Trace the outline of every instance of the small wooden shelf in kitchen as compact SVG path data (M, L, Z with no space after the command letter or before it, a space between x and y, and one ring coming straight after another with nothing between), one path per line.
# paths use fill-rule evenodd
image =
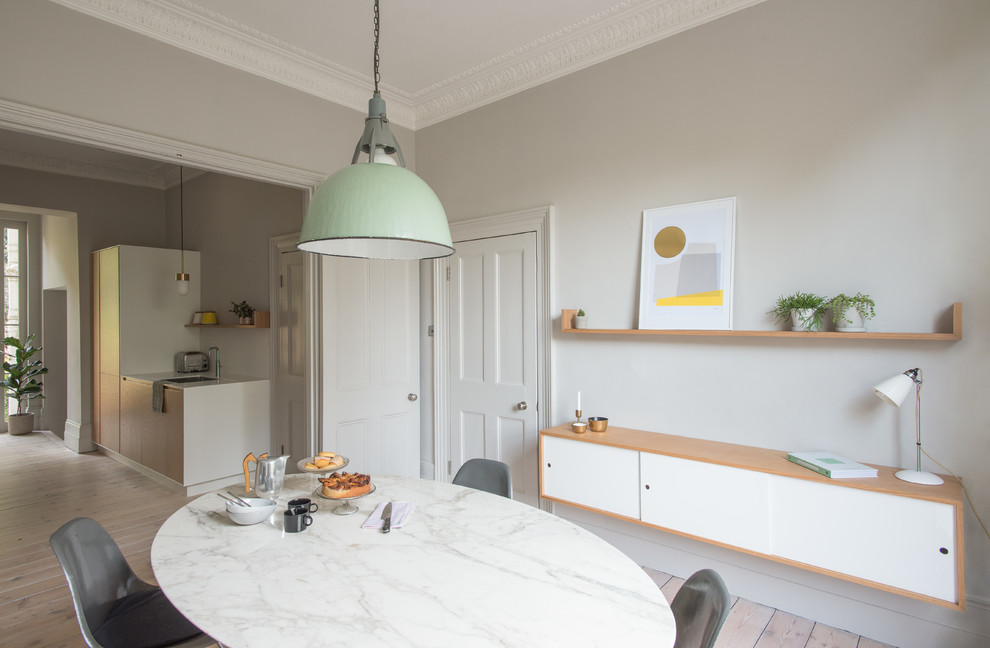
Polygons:
M858 340L945 341L957 341L962 339L962 302L955 302L950 309L951 321L951 329L943 332L924 333L904 332L838 332L834 331L800 332L781 330L659 330L637 329L573 329L573 319L576 314L576 309L562 309L561 332L567 334L632 335L666 336L750 337L799 338Z
M254 318L254 323L249 325L235 324L225 324L221 323L215 324L186 324L186 328L224 328L247 329L265 329L270 328L270 311L255 311Z

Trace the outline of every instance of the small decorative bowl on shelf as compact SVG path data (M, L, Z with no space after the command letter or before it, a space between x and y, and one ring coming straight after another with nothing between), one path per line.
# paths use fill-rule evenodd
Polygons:
M582 434L587 431L587 424L581 421L577 421L572 423L572 429L574 433Z

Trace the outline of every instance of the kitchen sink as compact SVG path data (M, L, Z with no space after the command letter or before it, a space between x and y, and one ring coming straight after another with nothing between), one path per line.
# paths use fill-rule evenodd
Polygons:
M185 383L208 382L217 382L219 379L200 376L194 376L190 377L185 377L169 379L167 382L176 383Z

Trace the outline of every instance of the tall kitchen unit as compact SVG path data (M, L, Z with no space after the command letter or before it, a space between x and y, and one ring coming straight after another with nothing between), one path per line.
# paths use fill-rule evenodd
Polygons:
M121 447L120 422L121 375L172 371L175 352L199 349L199 331L185 327L200 308L200 252L184 251L184 269L191 277L188 295L178 295L175 278L180 266L179 250L120 245L93 252L91 256L93 301L93 442L107 449L126 455Z

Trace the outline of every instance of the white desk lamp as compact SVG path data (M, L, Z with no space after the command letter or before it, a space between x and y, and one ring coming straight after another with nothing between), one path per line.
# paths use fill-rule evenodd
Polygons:
M942 479L936 475L921 470L921 459L922 453L920 407L920 390L923 383L923 374L920 368L914 368L884 381L873 388L875 394L888 403L899 408L909 393L912 386L915 386L916 394L915 420L916 424L916 441L917 457L915 470L904 469L895 473L895 477L908 482L930 485L938 485L943 483Z

